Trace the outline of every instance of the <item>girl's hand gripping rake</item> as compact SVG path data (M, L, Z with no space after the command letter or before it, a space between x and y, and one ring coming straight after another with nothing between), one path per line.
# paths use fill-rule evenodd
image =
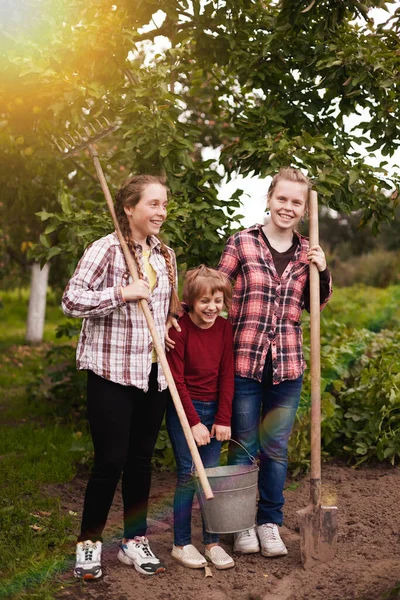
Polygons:
M326 562L332 559L335 555L337 539L337 506L321 506L321 402L320 387L321 383L320 368L320 285L318 267L311 262L310 267L310 308L311 384L311 455L310 504L298 512L300 525L300 542L301 556L304 568L308 568L318 561ZM309 217L310 221L309 238L310 246L319 245L318 214L318 203L316 191L311 191L309 201Z
M75 131L76 139L68 134L68 138L72 141L67 141L63 138L60 139L61 144L53 140L58 149L62 154L64 159L87 148L93 161L114 225L131 277L136 282L139 278L136 265L121 231L115 214L113 201L104 175L96 149L94 145L97 141L116 130L117 126L112 125L108 120L103 117L104 122L97 121L97 127L85 128L86 135L82 136L79 132ZM202 463L200 455L184 410L161 342L156 329L147 301L142 298L139 302L151 334L154 345L166 378L170 391L183 431L191 453L194 465L207 500L214 497Z

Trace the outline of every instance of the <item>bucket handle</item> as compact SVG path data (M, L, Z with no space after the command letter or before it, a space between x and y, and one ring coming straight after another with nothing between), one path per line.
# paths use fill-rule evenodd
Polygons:
M231 438L228 440L225 441L231 442L231 441L239 445L246 453L250 459L254 466L255 465L257 464L257 461L255 457L249 453L245 447L240 443L236 440L232 438ZM192 465L191 472L193 476L195 473L195 466L192 460ZM216 436L212 436L211 439L214 439L215 437Z
M244 450L253 463L254 464L258 463L257 462L255 457L251 455L243 445L236 440L235 440L232 438L231 437L229 441L235 442L237 444Z

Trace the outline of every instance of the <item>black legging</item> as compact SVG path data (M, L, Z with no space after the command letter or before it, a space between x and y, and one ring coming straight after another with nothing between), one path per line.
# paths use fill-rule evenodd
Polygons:
M149 389L146 393L136 387L117 384L88 371L87 396L88 417L94 448L94 466L86 490L81 529L78 541L90 540L95 541L102 540L102 534L118 483L122 472L122 492L124 508L124 537L129 539L146 534L146 523L151 480L151 461L159 430L161 426L169 393L167 389L158 393L157 374L157 364L153 363L149 380Z

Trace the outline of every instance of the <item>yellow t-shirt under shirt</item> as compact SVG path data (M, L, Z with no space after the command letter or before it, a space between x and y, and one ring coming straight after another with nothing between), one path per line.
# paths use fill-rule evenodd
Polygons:
M142 251L144 264L144 269L150 284L150 291L152 291L156 285L157 277L156 273L149 261L150 254L150 250ZM155 349L153 346L152 357L152 363L157 362L157 354Z

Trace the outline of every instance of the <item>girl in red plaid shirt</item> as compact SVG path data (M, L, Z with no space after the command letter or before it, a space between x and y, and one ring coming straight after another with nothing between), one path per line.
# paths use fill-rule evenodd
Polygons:
M132 283L116 232L99 239L87 248L64 292L62 306L68 316L84 318L77 350L77 368L88 370L87 408L94 449L94 465L86 490L81 528L76 551L75 577L94 580L102 575L101 566L102 534L117 485L122 473L122 491L124 510L124 536L118 555L120 561L147 575L156 574L166 570L151 550L146 535L146 523L151 477L151 459L164 414L168 397L167 383L154 351L150 333L138 302L142 298L148 301L160 339L164 339L166 322L169 313L175 314L181 308L176 292L176 265L174 252L162 243L157 236L167 215L167 188L163 178L146 175L129 178L116 195L115 209L122 232L137 264L140 280Z
M331 297L331 279L323 251L319 245L310 247L308 240L297 232L296 228L306 213L311 181L295 168L284 168L274 177L268 192L269 220L263 225L256 225L233 235L228 241L218 267L235 284L229 316L234 332L235 370L235 392L232 410L232 437L243 445L250 454L260 458L259 499L256 528L235 534L234 551L246 553L260 552L267 557L286 555L288 551L280 536L278 526L282 526L283 491L286 475L288 442L299 403L305 363L302 352L301 312L304 308L309 309L309 263L314 262L320 273L321 309ZM229 455L230 464L246 463L249 459L244 451L231 448Z

